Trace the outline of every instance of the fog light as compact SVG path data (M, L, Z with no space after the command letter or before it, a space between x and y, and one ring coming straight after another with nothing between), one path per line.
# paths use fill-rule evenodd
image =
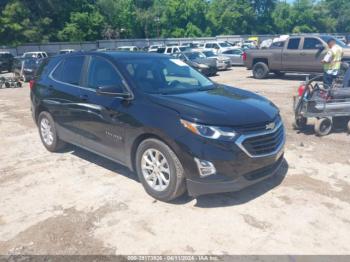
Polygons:
M200 176L202 177L206 177L212 175L216 173L216 170L213 164L213 163L210 162L205 160L201 160L197 158L194 158L195 161L197 165L199 172Z

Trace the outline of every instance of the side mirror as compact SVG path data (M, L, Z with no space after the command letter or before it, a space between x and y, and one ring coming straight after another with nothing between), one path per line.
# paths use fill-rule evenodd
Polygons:
M97 88L96 94L101 96L116 97L122 98L125 99L129 99L132 97L130 93L126 92L124 92L123 88L122 88L118 86L102 86Z

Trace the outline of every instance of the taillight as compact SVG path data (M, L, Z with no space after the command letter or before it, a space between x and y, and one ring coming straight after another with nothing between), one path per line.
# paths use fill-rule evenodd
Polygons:
M301 84L298 89L298 94L300 98L303 94L305 89L305 84Z
M247 59L247 54L248 53L244 52L243 51L242 56L243 61L246 61Z
M31 80L30 79L29 84L30 89L33 89L35 85L35 80Z

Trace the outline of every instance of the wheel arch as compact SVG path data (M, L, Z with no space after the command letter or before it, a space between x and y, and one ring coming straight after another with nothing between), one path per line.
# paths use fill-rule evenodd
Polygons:
M251 66L253 66L258 63L261 62L265 63L268 67L269 63L267 58L254 58L253 61L253 65Z
M149 133L144 133L138 136L133 142L131 146L129 163L129 167L131 171L135 171L136 169L136 153L139 146L142 142L148 139L156 139L164 143L165 144L177 155L177 150L175 150L176 146L173 142L170 141L170 139L167 139L163 136L159 134L151 132L147 132Z

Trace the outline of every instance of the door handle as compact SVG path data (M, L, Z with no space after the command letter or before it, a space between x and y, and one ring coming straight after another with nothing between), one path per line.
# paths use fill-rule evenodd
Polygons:
M89 96L85 94L81 94L80 96L79 94L79 98L84 101L87 101L89 97L87 97Z

